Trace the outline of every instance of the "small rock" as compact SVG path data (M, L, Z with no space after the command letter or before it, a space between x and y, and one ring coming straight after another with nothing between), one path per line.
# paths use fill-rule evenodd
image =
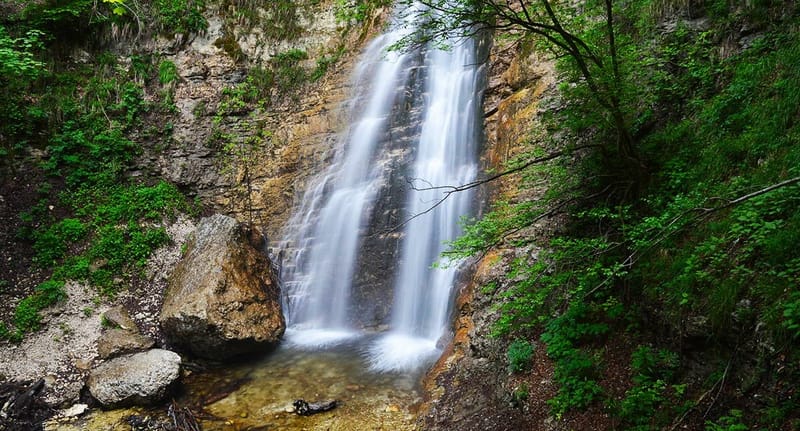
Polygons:
M89 359L83 358L79 358L74 361L74 363L75 367L79 370L83 370L83 371L87 370L91 368L92 361Z
M103 318L114 326L128 331L137 332L138 334L138 328L126 310L120 306L117 306L110 309L103 314Z
M389 412L395 413L400 411L400 407L394 404L391 404L386 407L386 411Z
M66 418L74 417L79 416L85 413L88 408L88 404L76 404L64 410L59 413L59 416Z
M115 357L127 353L131 353L148 349L152 347L155 343L152 338L122 329L111 329L104 332L97 341L97 348L99 356L104 359Z
M91 371L87 384L91 394L105 406L112 407L131 405L143 405L155 403L162 399L168 388L179 378L181 360L180 356L173 352L160 349L153 349L146 352L123 356L107 361Z
M294 406L290 404L284 408L284 412L289 413L294 413L295 411L295 410Z

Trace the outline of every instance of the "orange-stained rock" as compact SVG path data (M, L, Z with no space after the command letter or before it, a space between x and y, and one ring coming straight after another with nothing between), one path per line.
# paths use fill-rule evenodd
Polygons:
M281 310L279 287L267 257L248 243L249 232L233 218L221 215L215 215L201 220L193 239L189 243L186 255L171 276L160 315L160 323L169 343L202 357L220 359L267 349L280 339L285 329L285 321Z

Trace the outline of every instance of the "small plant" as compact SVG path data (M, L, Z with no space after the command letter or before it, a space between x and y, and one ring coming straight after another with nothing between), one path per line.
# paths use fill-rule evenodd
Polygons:
M275 83L283 94L288 94L288 90L296 89L307 82L309 78L308 74L305 69L300 63L308 58L306 51L295 49L290 50L277 54L270 60L273 71Z
M529 388L526 383L522 383L517 387L514 390L511 395L511 402L512 406L516 407L520 407L528 400L529 396Z
M679 363L678 354L667 350L658 350L648 346L641 346L631 354L631 368L636 374L632 377L635 385L625 393L625 398L619 403L616 414L625 424L635 429L649 429L648 426L659 423L666 419L661 417L662 409L670 394L669 387L673 391L675 397L681 397L685 390L685 385L668 386Z
M94 309L92 307L88 307L88 306L83 308L82 312L85 317L89 317L94 313Z
M67 337L73 334L74 334L75 330L65 322L62 322L59 324L59 328L64 336Z
M743 412L741 410L731 409L729 414L721 417L716 421L706 421L705 426L705 431L748 431L748 426L742 423Z
M795 292L790 295L789 300L785 302L783 312L783 326L788 330L792 337L796 338L800 338L800 292Z
M49 280L38 285L35 290L34 294L23 299L17 306L14 313L14 324L18 331L23 333L35 331L39 329L41 318L39 311L65 299L67 295L64 289L64 281Z
M159 72L159 82L163 85L168 85L178 80L178 75L177 68L174 62L167 60L163 60L159 65L158 74Z
M205 2L202 0L155 0L153 4L157 20L163 32L167 32L184 34L189 33L196 33L206 29L208 27L208 23L202 13L205 8Z
M529 369L531 364L531 360L534 350L534 346L527 341L521 339L517 339L509 345L507 352L508 368L511 373L516 373L525 371Z
M114 329L119 327L114 322L107 318L105 314L102 314L100 322L102 327L106 329Z

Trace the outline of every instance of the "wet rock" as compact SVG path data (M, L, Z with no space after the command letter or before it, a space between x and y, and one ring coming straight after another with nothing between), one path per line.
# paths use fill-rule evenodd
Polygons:
M155 344L153 338L121 329L112 329L104 332L97 341L97 347L100 358L107 359L125 354L147 350Z
M266 256L249 245L246 229L234 219L223 215L215 215L200 221L194 238L189 243L186 255L171 276L160 315L160 322L168 341L199 356L215 359L222 359L254 351L262 351L272 346L284 333L285 323L280 305L278 284Z
M304 400L298 399L293 402L294 412L298 415L303 416L307 416L328 411L334 409L338 404L336 400L318 402L310 403Z
M153 349L149 351L123 356L105 362L91 371L87 384L90 394L106 407L114 407L134 405L147 405L155 403L161 400L169 388L179 377L181 358L175 353L167 350Z

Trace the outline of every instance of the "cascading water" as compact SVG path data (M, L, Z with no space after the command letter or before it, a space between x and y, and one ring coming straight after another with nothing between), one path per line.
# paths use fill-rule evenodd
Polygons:
M479 70L475 57L476 49L471 38L459 42L448 51L433 49L426 54L426 102L421 132L417 143L413 174L409 182L414 186L407 196L406 212L411 219L404 227L403 243L390 332L375 343L369 350L369 357L372 368L382 370L404 370L413 369L438 352L436 342L446 331L457 264L451 262L446 268L430 268L445 249L444 241L455 239L460 233L459 217L469 214L472 206L472 195L468 190L445 196L447 188L468 183L474 180L477 172L476 160L478 136L477 103L479 99Z
M476 47L472 40L453 41L451 50L430 49L403 54L385 49L412 31L417 11L405 11L402 21L371 43L357 68L355 107L364 106L363 111L353 113L354 119L343 148L338 149L332 167L311 185L289 225L284 247L294 250L282 262L288 330L287 337L291 344L320 347L359 335L350 324L354 274L371 268L356 268L376 201L386 197L391 169L406 169L403 175L414 187L405 194L405 202L394 202L395 208L407 218L420 214L404 226L399 253L394 254L394 299L389 331L375 340L366 350L372 369L387 371L415 369L438 353L436 342L446 330L456 269L456 264L444 269L432 269L431 265L444 249L444 242L458 237L460 217L470 213L473 196L468 192L455 193L442 202L443 190L434 186L456 186L474 180L477 169L479 79L480 71L475 58ZM408 115L406 128L413 136L400 156L387 154L402 140L392 132L398 107L405 112L420 112L420 116ZM422 94L415 96L410 89L422 89Z
M334 162L325 174L315 182L305 194L301 207L290 220L289 228L295 230L283 244L292 244L295 250L288 262L282 263L284 287L288 294L284 305L289 326L286 337L294 344L319 347L349 338L356 334L348 323L350 291L361 236L377 191L385 178L386 164L376 162L380 140L387 130L393 107L412 70L407 63L408 56L398 52L387 52L387 48L408 33L408 23L399 23L393 30L375 39L366 50L356 72L355 87L358 91L353 103L354 107L365 106L347 133L344 148L338 149Z

